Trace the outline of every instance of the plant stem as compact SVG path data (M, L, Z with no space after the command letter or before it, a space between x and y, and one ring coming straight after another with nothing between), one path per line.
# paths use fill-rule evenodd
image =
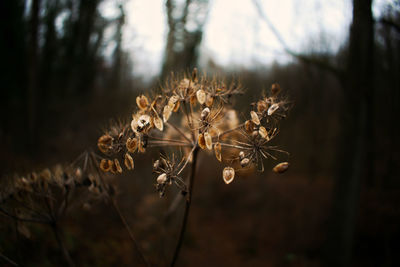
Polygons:
M190 209L194 183L196 171L196 167L197 157L199 148L200 147L196 146L193 152L193 161L191 167L191 171L189 181L188 195L185 207L182 223L180 230L178 241L175 249L172 261L170 266L173 267L177 261L182 244L186 228L189 213Z
M137 243L136 239L135 239L133 234L125 218L121 212L117 204L115 199L111 199L112 204L124 226L127 231L132 242L136 251L139 256L141 260L145 265L146 266L150 266L143 254Z
M56 223L54 222L50 224L58 244L63 254L65 259L68 264L68 266L75 266L75 265L70 256L69 252L64 243L62 240L61 233L60 235L59 229Z

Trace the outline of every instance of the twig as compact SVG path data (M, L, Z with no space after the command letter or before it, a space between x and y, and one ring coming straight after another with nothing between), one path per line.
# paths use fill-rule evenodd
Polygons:
M13 266L19 266L18 264L6 256L0 252L0 258L1 258L7 262L8 263L12 265Z
M181 227L178 240L170 266L173 267L177 261L182 244L187 224L188 217L190 209L194 183L195 178L196 168L197 156L199 148L200 147L196 146L193 152L193 162L191 168L191 174L189 180L189 188L188 195L185 207L182 224Z

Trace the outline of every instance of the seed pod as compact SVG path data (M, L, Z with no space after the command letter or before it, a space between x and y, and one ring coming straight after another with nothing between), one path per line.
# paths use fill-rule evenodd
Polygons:
M172 111L171 107L168 105L166 105L163 110L163 119L165 123L168 121L171 115Z
M272 84L271 88L271 92L273 96L274 96L278 95L281 89L279 84L277 83L273 83L275 84Z
M223 171L223 179L226 184L230 184L233 180L235 175L235 171L234 170L232 167L225 167Z
M255 138L258 136L259 132L256 130L254 130L251 134L252 137Z
M206 99L205 103L207 107L211 107L213 104L214 98L209 94L206 95Z
M257 102L257 111L260 113L262 113L266 111L267 109L267 103L265 101L261 100Z
M179 99L180 98L176 95L174 95L170 97L168 101L168 107L169 105L171 109L173 109L178 101Z
M100 163L100 169L105 172L107 172L111 170L111 165L113 164L110 164L110 161L106 159L102 159Z
M222 162L221 144L218 142L216 143L215 143L214 147L215 155L218 161Z
M239 152L239 156L240 162L243 158L244 160L245 155L246 154L242 151Z
M164 173L160 174L157 178L157 182L158 184L162 184L166 183L167 179L167 177L166 173Z
M243 158L240 162L241 167L246 167L250 162L251 161L247 158Z
M268 133L265 127L261 126L259 128L258 134L259 133L261 137L269 141Z
M111 171L113 174L117 174L117 173L121 174L122 173L122 169L118 160L119 159L114 159L113 163L111 167Z
M154 170L158 170L160 166L160 160L156 160L153 164L153 168Z
M201 119L203 120L207 118L208 117L210 113L210 109L207 107L203 109L201 113Z
M107 152L111 149L113 140L112 136L105 134L98 139L98 143L97 144L100 151L104 153L109 153Z
M158 115L157 113L153 119L153 122L155 126L158 130L163 131L163 122L159 116Z
M127 169L129 170L133 170L134 168L134 163L133 159L129 153L126 153L125 156L124 163Z
M126 142L126 146L127 150L131 153L134 153L136 150L138 146L138 142L137 138L131 138L129 137Z
M51 173L49 169L47 168L43 170L42 170L39 175L39 176L43 181L50 182L51 178Z
M245 123L245 131L249 134L251 134L253 132L254 124L251 120L247 120Z
M194 95L191 95L190 99L190 103L191 105L195 105L197 100L197 98L196 94L192 94Z
M257 125L260 125L260 121L258 116L256 112L255 111L251 111L250 113L252 122Z
M287 171L287 170L289 167L289 163L287 162L283 162L278 164L273 168L273 171L276 173L282 173L286 171Z
M198 101L201 105L205 103L206 99L206 93L201 89L196 92L197 99Z
M212 139L211 135L207 132L205 132L204 135L205 143L208 150L212 150Z
M141 95L136 98L136 100L137 106L142 110L146 110L149 104L149 102L146 96L142 95Z
M138 127L143 130L145 128L149 126L150 124L151 117L149 115L145 114L140 116L137 123L138 123Z
M275 103L276 104L272 104L268 110L267 114L270 116L279 108L279 104Z
M179 101L177 102L176 103L173 109L173 112L177 112L178 111L180 106L180 102Z
M206 143L204 135L201 133L200 133L198 137L198 143L200 147L200 148L205 149L206 149Z

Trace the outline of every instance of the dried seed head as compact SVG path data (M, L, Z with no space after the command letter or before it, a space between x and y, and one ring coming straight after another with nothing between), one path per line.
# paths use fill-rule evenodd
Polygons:
M136 100L137 106L142 110L146 110L149 104L149 102L146 96L145 95L141 95L136 98Z
M235 175L235 171L234 170L232 167L225 167L223 171L223 179L226 184L230 184L233 180Z
M162 120L158 115L157 113L156 116L153 118L153 122L155 126L158 130L163 131L163 122Z
M286 171L287 171L287 170L289 167L289 163L287 162L283 162L278 164L273 168L273 171L276 173L282 173Z
M207 118L208 117L210 113L210 109L207 107L203 109L201 113L201 119L203 120Z
M113 162L106 159L102 159L100 163L100 169L105 172L107 172L111 170L112 163Z
M166 173L164 173L160 174L157 178L157 183L160 184L165 184L167 180L167 176Z
M131 153L134 153L136 150L138 146L138 142L137 138L131 138L129 137L126 142L126 146L127 150Z
M258 134L259 133L261 137L267 140L269 140L268 133L265 127L261 126L259 128Z
M246 154L242 151L240 151L239 154L239 158L240 160L244 159L245 155Z
M98 144L97 142L98 147L101 152L106 153L111 149L113 141L113 137L107 134L105 134L98 139Z
M205 143L208 150L212 150L212 139L211 135L207 132L205 132L204 135Z
M218 161L222 162L221 144L218 142L216 143L215 143L214 147L215 155Z
M132 156L128 153L126 153L125 156L124 163L127 169L129 170L133 170L134 168L134 162Z
M252 133L254 128L254 124L251 120L247 120L245 123L245 131L250 134Z
M267 103L265 101L261 100L257 102L257 111L261 113L265 112L267 109Z
M164 122L167 122L169 119L172 113L172 108L168 105L166 105L163 110L163 118Z
M198 101L201 105L205 103L206 99L206 93L201 89L196 92L197 99Z
M205 149L206 149L206 143L204 135L201 133L200 133L198 137L198 143L200 147L200 148Z
M272 84L271 88L271 92L273 96L274 96L278 95L281 89L279 84L277 83L273 83L275 84Z
M270 117L279 107L279 104L275 103L276 104L272 104L270 108L269 108L267 113Z
M251 111L250 113L252 122L257 125L260 125L260 121L258 116L256 112L255 111Z
M243 158L240 162L241 167L246 167L250 162L251 161L247 158Z

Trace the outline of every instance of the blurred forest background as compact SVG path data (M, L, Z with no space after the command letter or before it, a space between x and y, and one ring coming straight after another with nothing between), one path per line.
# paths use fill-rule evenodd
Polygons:
M0 4L0 84L1 88L0 105L0 175L29 172L62 162L70 162L86 148L96 149L97 139L111 119L128 118L134 107L136 94L163 84L170 72L188 71L197 66L200 71L240 80L247 91L238 104L244 115L263 90L278 82L294 104L289 116L283 123L277 143L290 153L291 169L281 176L268 172L240 177L227 187L222 181L219 168L212 157L202 156L199 160L211 167L199 169L187 233L178 266L399 266L400 236L399 124L400 104L400 2L393 0L381 5L379 16L372 16L373 0L349 0L351 18L346 41L338 51L299 50L289 47L263 8L261 0L251 1L260 21L270 29L290 60L285 63L262 64L228 67L211 60L199 65L202 56L200 49L212 1L202 0L165 0L162 6L165 16L165 47L158 75L150 79L136 74L134 58L123 47L126 22L130 14L125 7L128 1L106 1L118 12L110 19L101 12L102 0L2 0ZM121 209L127 218L145 254L154 266L163 266L169 261L181 214L167 223L162 222L169 202L159 198L154 189L150 163L154 154L135 158L137 168L131 174L118 178ZM88 211L77 208L66 217L64 229L67 247L78 266L93 266L136 265L131 244L117 216L104 203L95 205ZM54 240L47 238L47 230L35 224L30 225L30 237L19 233L10 219L0 216L0 265L13 266L3 258L7 257L23 266L61 266L64 262Z

